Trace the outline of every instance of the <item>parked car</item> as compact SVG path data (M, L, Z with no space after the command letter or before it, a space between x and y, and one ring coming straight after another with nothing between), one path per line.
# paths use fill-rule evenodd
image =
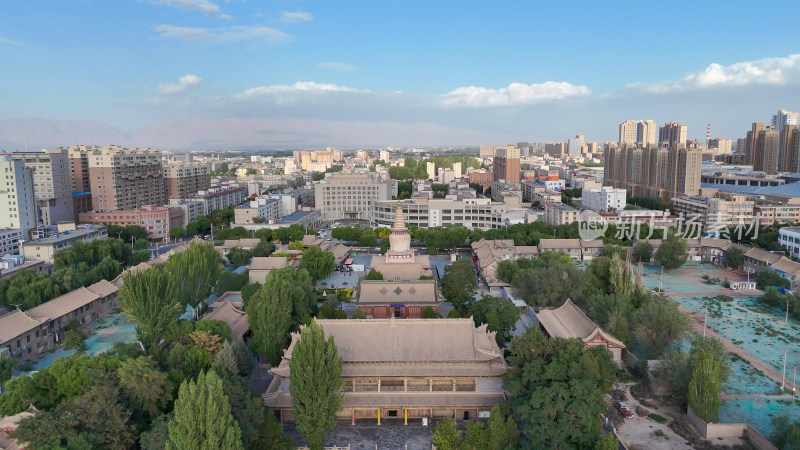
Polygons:
M617 402L617 407L626 419L634 418L635 417L634 413L630 410L625 402Z

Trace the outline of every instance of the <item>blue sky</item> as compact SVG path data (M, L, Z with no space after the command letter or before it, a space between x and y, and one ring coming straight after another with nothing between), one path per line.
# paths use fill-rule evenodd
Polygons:
M43 145L66 145L88 140L118 139L124 144L184 148L244 147L283 148L330 145L348 146L468 144L563 140L579 132L596 141L615 139L619 121L648 118L688 123L690 137L704 138L706 123L712 123L712 135L733 138L742 136L752 121L766 121L777 108L800 109L800 48L791 34L800 19L799 2L772 2L769 8L756 9L751 2L476 2L352 1L156 0L72 1L3 2L0 12L0 147L15 147L25 140Z

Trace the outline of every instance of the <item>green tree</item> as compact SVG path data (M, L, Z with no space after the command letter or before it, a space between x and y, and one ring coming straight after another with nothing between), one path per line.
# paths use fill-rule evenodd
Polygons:
M561 304L567 299L577 296L583 287L584 273L577 268L569 255L562 252L543 252L537 260L518 260L516 264L525 264L530 266L520 270L514 278L513 286L515 294L533 306L557 306Z
M144 356L134 359L128 359L121 364L118 370L119 383L125 397L129 399L132 406L137 409L140 415L144 415L151 419L157 417L168 405L172 400L173 387L167 378L167 375L156 368L156 364L150 356Z
M384 277L382 273L374 269L370 269L366 276L365 277L366 280L384 280Z
M168 423L168 438L165 449L170 450L186 449L191 450L204 448L213 449L243 449L241 431L231 412L231 408L223 391L223 381L213 371L199 373L196 381L185 381L181 384L174 408L174 418Z
M607 350L601 347L586 349L580 340L557 338L546 339L537 329L531 329L522 336L513 339L508 360L510 366L505 386L512 395L512 407L515 415L519 420L524 441L522 446L528 448L586 448L592 446L601 435L603 422L602 417L607 407L602 397L610 388L617 370Z
M275 366L280 360L282 351L287 343L289 331L292 327L292 320L293 298L306 295L294 283L293 277L289 272L295 273L293 268L277 270L271 270L266 279L264 287L260 290L258 295L251 298L246 309L248 317L250 328L253 333L250 344L255 353L262 355Z
M667 353L660 375L666 376L673 386L673 390L682 401L686 400L691 380L696 368L697 359L696 355L702 351L709 351L714 359L719 370L720 383L726 383L731 373L731 356L722 343L718 339L696 335L694 338L688 351L677 348Z
M338 354L333 335L326 340L322 327L314 321L301 330L299 340L295 343L289 364L290 374L289 390L291 395L297 429L313 450L322 449L328 432L336 425L336 412L340 410L343 398L342 361Z
M249 251L239 248L232 248L226 255L228 260L233 267L238 267L249 264L252 257L251 253Z
M151 422L149 431L141 433L139 444L143 450L164 450L168 436L168 423L173 417L173 413L161 415Z
M689 384L687 397L688 403L697 416L707 422L718 422L719 418L719 410L721 403L719 398L721 385L719 365L712 352L708 350L701 350L694 355L694 363L695 367L690 384Z
M501 339L516 329L516 323L519 319L520 313L519 309L515 306L511 300L499 297L484 295L481 300L473 303L469 309L476 326L487 322L489 331L495 331ZM493 321L489 320L489 315L493 315Z
M363 310L356 308L351 315L351 319L366 319L367 317L366 313ZM423 315L424 317L424 313L423 311Z
M242 441L244 448L259 448L253 447L253 443L257 441L265 418L265 409L263 405L263 399L259 396L252 393L248 388L248 379L243 377L236 376L223 381L223 387L224 393L228 400L231 412L241 431Z
M432 319L441 318L441 317L432 307L428 306L427 306L423 309L422 318L425 319Z
M191 242L184 251L171 256L165 266L172 280L180 287L178 300L182 308L188 305L196 305L201 301L208 298L221 275L224 269L220 255L211 243Z
M654 255L655 264L662 267L666 270L672 270L680 267L686 262L688 257L687 250L687 241L675 233L668 233L667 237L663 241Z
M437 449L446 450L458 450L462 448L461 433L455 426L453 419L448 417L437 425L435 431L434 430L433 443Z
M241 293L245 307L251 298L260 290L262 285L258 282L254 282L256 283L248 284L241 288Z
M758 285L763 288L770 287L775 287L784 288L789 287L789 281L784 278L774 271L768 268L763 268L758 271L757 277Z
M88 338L81 330L72 329L67 331L63 340L64 348L68 350L72 349L76 349L79 351L84 351L85 349L84 341Z
M268 241L262 240L253 248L252 252L252 256L257 257L265 257L269 256L274 252L276 248L273 243Z
M170 230L170 237L173 239L180 239L184 237L186 233L185 232L184 228L179 226L175 226L177 227L172 227Z
M770 440L779 450L800 450L800 418L793 423L787 415L781 416L773 416L771 420L771 424L774 431L770 436Z
M475 274L475 270L469 258L462 258L447 266L441 281L442 293L445 298L463 315L474 301L474 297L477 290L477 279Z
M216 372L226 377L234 376L239 374L239 368L236 356L232 346L229 341L225 341L223 347L215 356L213 366Z
M222 293L232 291L241 291L244 286L248 283L249 277L247 272L237 273L225 270L217 281L216 291Z
M178 301L179 286L167 272L158 267L152 267L143 271L135 272L127 272L123 277L123 285L119 291L119 301L122 306L123 312L137 322L137 337L142 343L146 349L158 344L168 329L178 318L184 309Z
M291 250L298 250L302 251L304 248L303 242L299 240L295 241L291 241L288 245L288 249Z
M253 356L244 340L238 340L232 344L234 356L236 360L239 371L239 375L244 376L249 375L253 368Z
M613 434L609 433L604 436L598 440L594 446L594 450L618 450L619 446L619 441L615 438Z
M662 295L656 295L636 312L634 334L640 340L648 359L658 359L671 344L685 336L691 329L691 319L684 313L680 311L676 302Z
M488 427L490 442L488 448L491 450L505 450L511 448L518 448L519 434L519 430L517 424L512 417L504 418L499 405L495 405L490 412L490 417Z
M150 251L146 249L140 249L133 252L133 256L132 265L137 265L143 262L149 261L151 257Z
M324 279L332 273L335 267L335 258L332 252L324 252L318 247L314 246L306 250L302 255L300 261L300 269L306 269L314 282Z
M649 242L645 241L638 241L632 250L632 257L634 262L648 262L652 259L653 253L653 247Z
M727 266L734 269L739 269L743 265L744 259L744 253L741 248L735 245L731 245L725 252L724 257L724 261Z
M203 319L195 323L194 331L205 331L218 336L223 341L230 341L232 338L232 333L229 325L225 322L219 320L207 319Z
M11 379L12 374L13 370L17 368L17 360L13 358L7 354L0 357L0 391L5 382Z

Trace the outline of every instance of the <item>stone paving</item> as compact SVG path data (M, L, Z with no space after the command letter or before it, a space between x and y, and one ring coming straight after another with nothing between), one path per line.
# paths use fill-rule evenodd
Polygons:
M345 447L349 445L352 450L382 449L391 450L431 450L434 427L430 426L426 427L421 426L420 419L409 420L409 425L404 425L402 420L384 420L380 426L376 424L374 419L370 420L364 419L353 425L348 422L339 422L335 428L329 433L326 442L326 446L338 446ZM305 444L293 424L284 424L286 434L294 439L300 447Z

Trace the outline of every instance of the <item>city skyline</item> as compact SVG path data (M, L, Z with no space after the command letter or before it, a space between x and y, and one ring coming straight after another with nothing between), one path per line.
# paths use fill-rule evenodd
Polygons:
M0 22L0 53L9 68L0 87L0 148L11 150L79 144L146 146L168 149L300 148L326 146L354 147L504 144L525 140L543 142L563 140L580 133L590 141L615 141L619 122L652 119L657 123L679 122L688 126L688 138L704 141L706 123L711 123L711 137L742 138L753 122L767 122L777 109L800 110L800 56L790 40L771 40L769 31L791 27L797 17L793 4L782 13L733 32L730 24L746 20L747 4L646 5L626 3L613 10L604 5L585 2L567 10L559 5L511 4L501 8L482 3L425 5L409 3L332 5L312 2L227 2L207 0L142 0L99 4L95 2L50 2L36 9L26 4L6 4ZM631 46L632 30L653 30L642 43Z

